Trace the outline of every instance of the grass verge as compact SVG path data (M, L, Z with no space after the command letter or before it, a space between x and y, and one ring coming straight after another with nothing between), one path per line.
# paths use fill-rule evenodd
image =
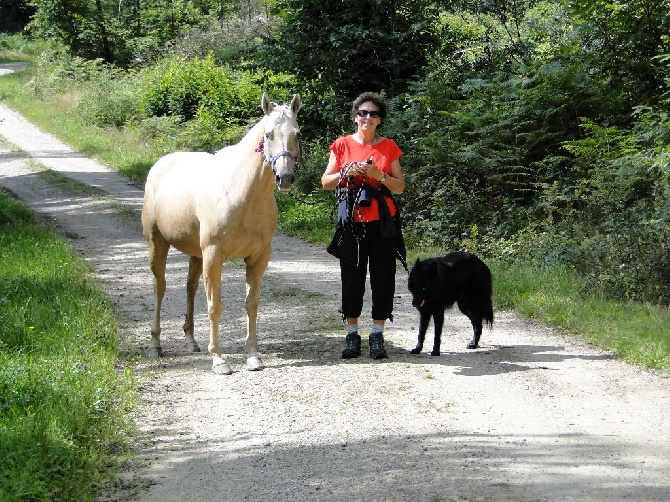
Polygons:
M0 366L0 501L92 500L95 492L125 457L127 436L133 429L127 413L134 400L132 374L118 367L118 331L112 308L89 278L86 266L63 239L41 227L25 207L0 192Z

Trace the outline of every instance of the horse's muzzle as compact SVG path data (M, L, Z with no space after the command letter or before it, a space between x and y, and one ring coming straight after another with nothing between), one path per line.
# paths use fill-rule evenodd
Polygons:
M278 189L283 192L288 192L295 181L295 176L291 173L280 175L276 175L276 184Z

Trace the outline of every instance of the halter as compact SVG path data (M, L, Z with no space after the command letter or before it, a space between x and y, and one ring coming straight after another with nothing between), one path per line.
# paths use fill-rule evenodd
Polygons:
M302 148L299 144L299 152L297 156L292 154L289 150L283 150L271 157L269 155L264 148L264 136L260 141L258 147L254 150L259 153L263 153L265 160L271 167L272 171L276 174L275 164L280 158L285 156L292 160L295 164L299 157L302 152Z

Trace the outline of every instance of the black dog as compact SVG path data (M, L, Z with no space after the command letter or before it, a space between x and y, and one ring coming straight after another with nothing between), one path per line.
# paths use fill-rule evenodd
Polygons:
M413 296L412 303L420 312L420 320L417 346L410 351L413 355L421 352L431 316L433 317L435 334L432 356L440 356L441 335L444 321L444 311L456 303L462 313L470 319L474 330L474 336L467 346L468 350L477 348L482 331L483 320L490 328L493 323L492 290L492 281L490 269L474 254L463 252L454 252L441 257L417 260L410 273L408 287Z

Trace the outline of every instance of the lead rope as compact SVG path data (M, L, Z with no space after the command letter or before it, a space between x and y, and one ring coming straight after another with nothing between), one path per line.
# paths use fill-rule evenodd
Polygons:
M356 187L353 182L353 176L347 176L347 173L355 162L351 162L343 166L339 173L340 175L336 191L337 201L336 209L345 201L345 210L346 219L350 220L352 237L359 241L365 238L366 234L365 224L355 225L354 215L358 215L359 222L363 221L362 215L360 211L359 201L363 190L363 185ZM343 186L342 182L346 177L346 182ZM365 182L365 177L363 174L363 183Z

